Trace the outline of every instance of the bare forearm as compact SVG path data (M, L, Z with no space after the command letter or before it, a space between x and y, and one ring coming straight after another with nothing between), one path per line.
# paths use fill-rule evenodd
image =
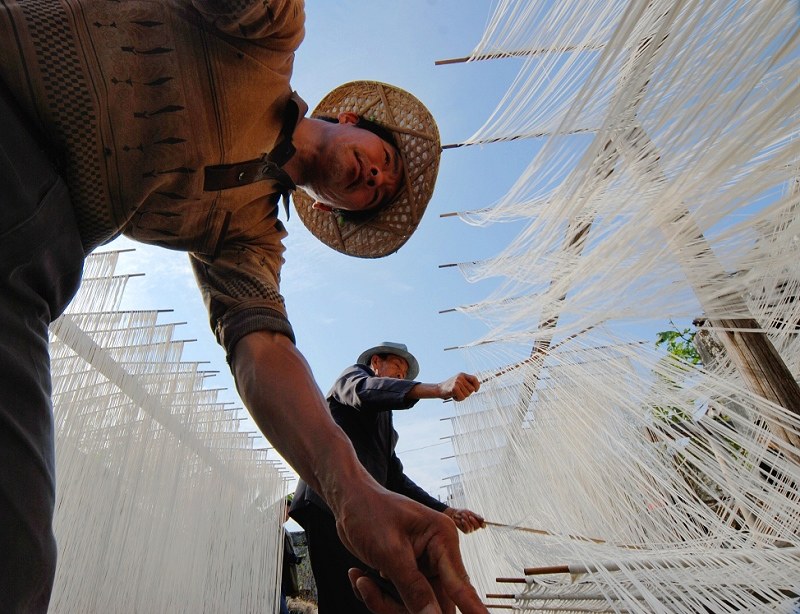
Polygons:
M422 383L418 383L406 394L406 398L411 399L420 399L443 398L447 398L442 394L444 394L440 387L440 384Z
M347 437L331 418L324 399L303 356L287 338L281 334L262 331L245 336L234 348L234 375L240 395L258 427L275 448L310 486L324 497L335 513L343 503L346 495L354 493L358 484L372 488L372 480L359 462Z
M336 517L338 534L345 546L361 560L378 571L395 584L409 612L441 612L440 606L458 606L464 614L489 614L469 581L460 554L454 525L442 515L379 486L361 466L347 437L332 419L307 363L291 342L283 335L261 331L246 336L236 344L233 358L234 374L241 397L262 432L308 484L325 498ZM377 587L363 576L363 570L352 577L372 611L399 611L396 603L388 610ZM382 522L375 523L376 513Z
M451 398L457 401L461 401L469 396L480 388L480 382L474 375L463 373L459 373L449 379L439 383L434 384L430 383L418 383L406 394L406 398L411 400L416 399L425 399L432 398L449 399Z

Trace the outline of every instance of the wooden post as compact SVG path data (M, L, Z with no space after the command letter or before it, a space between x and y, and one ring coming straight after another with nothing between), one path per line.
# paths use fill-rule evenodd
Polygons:
M709 322L719 332L718 336L732 362L750 391L784 408L795 415L800 416L800 387L772 343L753 316L734 319L713 319ZM661 224L664 235L673 248L673 253L679 261L705 312L711 315L719 309L705 294L704 287L707 281L695 272L699 268L706 272L713 271L712 278L725 279L727 274L703 234L691 219L691 213L687 210L676 218ZM637 126L625 134L625 140L616 142L622 156L638 162L647 158L655 178L663 182L665 178L660 171L659 157L654 145L641 127ZM800 435L770 420L769 427L774 435L796 449L800 449ZM728 295L726 309L734 313L749 314L749 310L743 299L736 295ZM688 230L693 239L690 246L679 242L675 237L674 227ZM703 267L697 267L697 262L703 262Z

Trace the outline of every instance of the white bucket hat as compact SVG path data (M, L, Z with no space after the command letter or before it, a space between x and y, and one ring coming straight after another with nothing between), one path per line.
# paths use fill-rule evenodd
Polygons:
M366 350L360 354L356 363L369 366L373 355L380 354L391 354L399 356L408 362L408 370L405 379L412 380L419 374L419 364L417 360L408 350L405 344L386 341L379 345Z

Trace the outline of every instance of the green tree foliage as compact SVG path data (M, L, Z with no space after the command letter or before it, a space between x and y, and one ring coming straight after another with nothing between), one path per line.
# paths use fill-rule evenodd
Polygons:
M655 347L666 347L667 355L663 360L677 362L680 370L687 371L692 368L685 365L702 366L702 360L694 344L694 339L697 331L689 328L680 329L671 322L673 329L657 333ZM653 406L654 417L664 424L665 432L674 437L682 435L689 436L695 449L694 454L701 454L713 456L714 452L705 440L704 436L698 434L692 425L696 419L684 409L673 406ZM676 453L673 459L676 468L699 498L715 510L719 502L727 500L729 496L715 481L708 476L688 457L682 453ZM741 447L726 437L724 449L729 455L729 461L733 463L741 462ZM719 410L710 419L723 423L730 423L730 418ZM681 384L667 379L668 386L678 388ZM661 379L666 379L664 375L658 374Z
M671 322L673 326L672 330L657 332L656 347L660 347L666 345L667 352L671 355L691 364L696 365L701 364L701 359L699 354L693 343L696 332L688 328L680 330Z
M673 329L659 332L654 346L659 347L666 346L667 355L663 360L668 362L677 363L680 371L688 368L681 369L681 365L687 363L693 365L701 365L701 359L693 343L696 332L688 328L680 329L670 320ZM678 423L690 421L691 417L684 409L673 406L655 406L653 409L655 417L665 422ZM660 374L657 376L670 387L676 389L680 387L678 383Z

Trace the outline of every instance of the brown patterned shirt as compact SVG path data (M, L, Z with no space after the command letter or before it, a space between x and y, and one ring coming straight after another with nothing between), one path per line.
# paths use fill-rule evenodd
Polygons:
M290 83L294 54L304 35L304 8L301 0L0 0L0 79L34 123L45 134L66 178L86 253L122 232L136 240L190 252L197 280L209 310L213 330L228 352L243 334L269 328L292 336L279 286L285 230L275 214L280 191L286 190L258 163L276 147L287 115L295 122L306 112L306 105L292 94ZM209 172L234 165L232 183L209 181Z

